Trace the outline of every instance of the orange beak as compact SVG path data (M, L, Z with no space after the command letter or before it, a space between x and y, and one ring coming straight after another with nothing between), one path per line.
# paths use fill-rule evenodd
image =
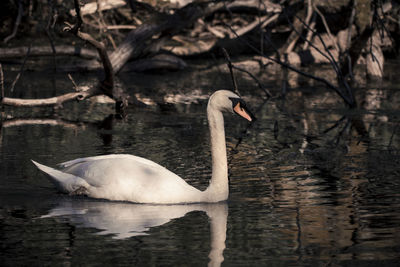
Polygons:
M237 113L237 114L251 122L252 121L252 117L245 109L241 107L240 102L239 103L238 102L234 108L235 113Z

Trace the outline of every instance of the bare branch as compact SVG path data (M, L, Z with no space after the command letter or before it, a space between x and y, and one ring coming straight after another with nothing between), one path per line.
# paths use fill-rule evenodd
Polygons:
M228 68L229 68L232 81L233 85L234 92L240 96L240 92L239 94L237 83L235 77L233 73L233 69L231 60L228 53L227 52L225 48L222 48L222 50L224 54L225 58L227 62Z
M72 83L75 90L76 91L80 90L77 88L79 88L77 84L75 82L72 76L70 76L72 75L68 73L68 75L67 75L70 80Z
M288 64L281 61L279 57L277 58L271 57L263 53L258 49L238 36L239 40L240 40L244 42L250 48L261 56L266 58L286 68L306 77L311 78L324 84L330 89L336 92L345 102L347 104L352 107L353 105L354 107L354 101L350 98L343 94L343 92L338 88L329 82L325 79L308 73L306 73ZM233 33L235 33L235 29L234 31L230 26L225 24Z
M269 91L269 90L265 88L259 80L250 72L245 69L238 67L234 65L233 64L233 68L234 68L249 75L257 84L260 89L266 94L268 98L272 97L272 95Z

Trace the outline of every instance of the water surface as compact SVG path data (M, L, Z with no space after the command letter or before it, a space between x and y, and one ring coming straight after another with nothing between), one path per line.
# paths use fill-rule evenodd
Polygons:
M211 176L208 128L205 114L206 96L215 88L229 87L229 79L217 76L178 74L164 74L121 77L120 83L143 100L156 91L158 96L149 100L162 103L166 98L174 104L152 105L146 108L131 107L125 119L115 119L112 104L92 103L73 103L58 111L50 109L18 110L6 110L10 118L2 124L0 147L0 217L1 261L4 266L29 265L85 265L182 266L224 266L357 265L397 265L400 258L400 196L399 79L391 75L384 83L366 85L357 90L358 103L368 100L360 109L348 111L336 96L316 86L302 84L287 92L286 97L263 101L263 94L248 79L239 79L244 96L259 118L251 127L244 121L232 116L226 117L226 129L230 175L230 197L227 203L203 205L142 205L72 197L58 193L46 177L34 168L31 159L50 166L75 158L113 153L128 153L148 158L174 171L195 187L205 189ZM15 93L31 97L40 85L40 81L35 81L36 85L26 88L25 95L17 87ZM167 95L168 89L183 96ZM57 80L58 86L67 86L64 80ZM127 86L138 82L140 88ZM91 78L79 77L90 84ZM274 92L278 93L280 89L276 82ZM41 94L52 94L51 90ZM194 97L197 101L187 101Z

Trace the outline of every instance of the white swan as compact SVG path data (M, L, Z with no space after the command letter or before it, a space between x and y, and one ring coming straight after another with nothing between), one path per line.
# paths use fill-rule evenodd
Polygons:
M172 204L181 203L216 202L227 200L229 192L227 162L223 111L234 112L252 122L253 115L246 109L244 101L236 94L227 90L219 90L210 96L208 103L207 110L211 141L212 167L212 176L207 190L201 191L188 184L180 177L154 162L137 156L122 154L109 155L81 158L59 164L62 170L57 170L32 161L39 169L49 175L62 192L73 194L83 194L94 198L141 203Z

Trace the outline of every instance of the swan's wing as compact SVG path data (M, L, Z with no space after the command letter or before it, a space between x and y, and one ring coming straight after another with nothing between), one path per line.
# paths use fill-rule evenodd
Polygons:
M154 186L166 184L182 186L186 187L188 184L178 176L164 167L150 160L141 157L125 154L114 154L112 155L107 155L82 158L62 163L60 165L64 167L61 172L69 173L82 178L92 186L97 187L108 185L118 180L121 182L132 184L134 182L137 186L144 187L154 185Z
M201 191L187 184L182 178L158 164L152 161L137 156L120 154L121 155L111 155L82 158L62 163L63 168L59 172L79 178L85 181L90 187L88 191L89 196L114 200L125 200L144 203L172 203L200 201Z
M75 165L81 164L86 162L90 162L107 159L132 159L143 164L157 167L161 166L156 163L150 160L136 156L131 155L127 154L113 154L109 155L105 155L80 158L60 163L57 165L61 168L67 168L71 167Z

